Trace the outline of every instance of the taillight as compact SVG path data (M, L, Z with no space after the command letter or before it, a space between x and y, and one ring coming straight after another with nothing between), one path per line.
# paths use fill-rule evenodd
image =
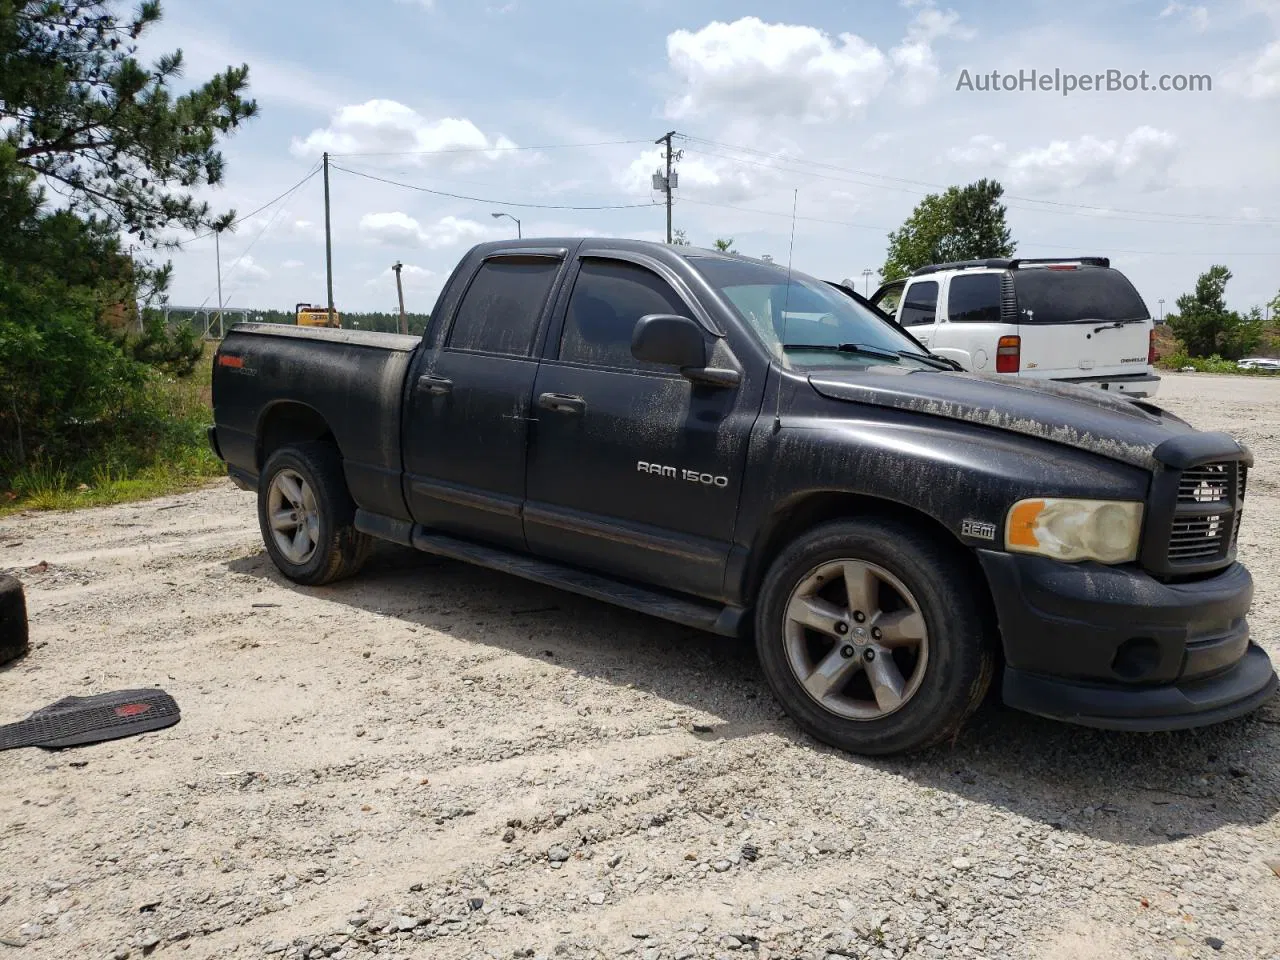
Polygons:
M1156 341L1156 332L1154 328L1149 332L1149 349L1147 361L1148 365L1155 365L1158 359Z
M998 343L996 361L996 373L1018 373L1020 368L1020 336L1002 336Z

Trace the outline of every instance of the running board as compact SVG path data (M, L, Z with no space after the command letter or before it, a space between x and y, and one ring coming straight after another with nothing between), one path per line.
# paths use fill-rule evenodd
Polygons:
M737 637L745 610L732 606L721 606L678 597L567 566L551 561L481 545L415 527L412 536L412 546L420 551L467 562L692 627L725 636Z

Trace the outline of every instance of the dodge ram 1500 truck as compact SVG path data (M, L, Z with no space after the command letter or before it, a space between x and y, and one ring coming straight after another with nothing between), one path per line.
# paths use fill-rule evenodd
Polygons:
M265 549L286 578L318 585L355 573L378 538L518 575L724 635L753 635L767 681L789 714L812 735L852 752L889 753L920 748L952 735L982 699L998 667L1006 704L1048 717L1108 728L1156 731L1212 723L1252 711L1275 693L1277 676L1246 626L1253 581L1235 556L1251 454L1227 434L1199 431L1154 405L1073 386L958 372L850 292L771 263L713 251L632 241L578 238L481 244L467 254L443 286L424 337L239 323L219 346L214 367L212 445L239 486L256 491Z

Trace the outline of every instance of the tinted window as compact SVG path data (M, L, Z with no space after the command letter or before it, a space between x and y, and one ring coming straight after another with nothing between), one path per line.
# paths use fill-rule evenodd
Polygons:
M950 280L948 296L948 317L951 322L982 323L998 323L1001 319L1000 299L1001 289L1001 276L997 274L956 275Z
M1059 270L1036 268L1013 271L1020 323L1064 323L1085 320L1115 321L1147 318L1150 314L1136 290L1122 273L1108 268L1084 267L1079 269Z
M631 353L632 334L640 317L652 314L690 315L689 309L666 282L647 269L620 260L583 260L568 308L559 353L560 359L584 362L599 366L665 368L636 361Z
M557 260L539 258L523 260L489 260L482 265L460 304L447 345L454 349L518 356L531 356L537 324L561 263Z
M906 291L900 322L903 326L919 325L932 323L935 317L939 287L937 281L924 281L909 284Z

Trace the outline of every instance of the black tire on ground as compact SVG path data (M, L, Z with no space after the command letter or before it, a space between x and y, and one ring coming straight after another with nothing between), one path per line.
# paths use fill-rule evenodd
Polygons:
M25 655L29 649L28 625L23 588L21 582L12 576L0 575L0 664L8 663Z
M307 585L323 585L354 575L364 565L372 551L373 539L354 528L355 505L347 488L339 452L331 443L315 442L279 448L268 458L259 480L258 507L261 532L268 553L279 570L292 581ZM277 539L270 515L274 482L284 472L288 478L300 478L308 486L311 496L305 506L315 508L308 542L314 543L312 551L291 559ZM307 516L302 503L295 505L286 500L277 504L279 513L298 507L297 512Z
M953 736L981 701L990 683L994 665L993 643L983 600L986 588L956 547L899 520L853 519L821 525L789 544L768 568L757 606L755 625L757 652L768 682L788 714L807 732L823 742L854 753L880 755L920 750ZM902 641L899 649L878 648L850 655L855 632L860 644L872 645L871 628L876 621L885 625L882 637L892 634L888 610L913 620L899 628L900 634L923 633L920 641ZM893 665L907 681L899 706L885 709L871 680L872 661L887 654L890 660L875 665L878 671ZM853 583L871 583L862 593L881 598L875 616L857 623L851 603L844 570L852 570ZM830 633L797 625L797 615L846 609L844 619L830 621ZM861 720L847 715L861 710L873 715ZM870 581L857 579L870 566ZM904 603L899 588L904 587L911 597ZM922 650L925 664L915 672ZM886 586L885 574L898 584Z

